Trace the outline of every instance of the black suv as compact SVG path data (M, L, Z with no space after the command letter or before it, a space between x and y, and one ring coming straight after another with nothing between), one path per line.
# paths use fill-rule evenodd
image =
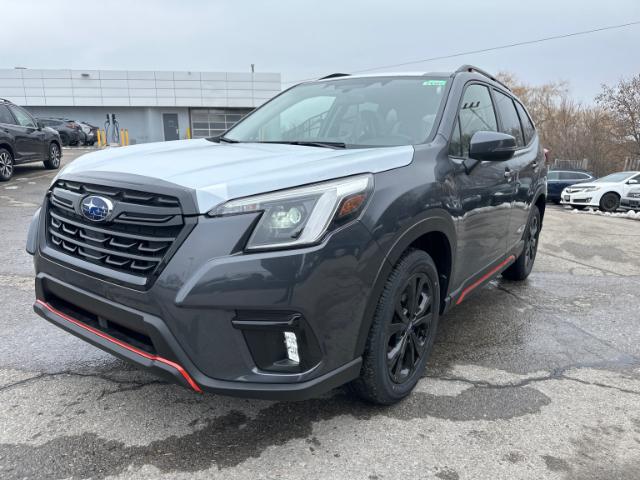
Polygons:
M361 398L388 405L408 395L422 375L431 352L440 316L499 274L511 280L524 280L532 270L545 209L546 166L536 130L524 107L508 88L475 67L465 66L452 73L359 76L333 75L288 89L240 121L221 137L140 145L88 154L70 164L52 185L29 230L27 250L36 257L36 312L52 323L93 344L194 390L258 397L301 399L347 383Z
M63 118L57 118L39 117L38 120L42 125L49 127L59 133L63 146L67 146L69 145L74 146L82 143L86 138L86 134L84 133L80 124L72 120Z
M42 161L46 169L58 169L61 161L61 141L57 132L44 126L37 121L25 110L4 99L0 99L0 181L7 181L12 177L15 165L25 163Z

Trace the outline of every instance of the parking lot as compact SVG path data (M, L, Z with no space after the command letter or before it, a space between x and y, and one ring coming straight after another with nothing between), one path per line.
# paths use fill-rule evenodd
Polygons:
M249 478L454 479L539 478L580 479L639 479L640 471L640 222L631 219L578 213L548 206L535 271L524 284L497 280L455 309L443 319L426 376L407 400L391 408L371 407L353 399L340 389L322 398L296 403L258 401L196 394L148 375L48 324L33 313L33 279L31 259L24 250L28 224L54 174L36 165L16 168L15 179L0 185L0 217L4 243L0 253L0 300L4 308L0 332L0 478ZM64 163L85 151L65 150Z

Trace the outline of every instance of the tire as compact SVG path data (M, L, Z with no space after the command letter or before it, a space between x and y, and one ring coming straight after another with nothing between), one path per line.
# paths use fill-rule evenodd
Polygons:
M608 192L602 196L599 203L599 207L601 211L608 212L615 212L619 208L620 202L620 196L616 193L612 192Z
M43 163L46 169L55 170L59 168L61 161L61 150L58 144L52 141L49 146L48 157Z
M410 393L422 375L433 346L439 317L440 293L437 268L431 257L426 252L419 250L409 250L398 262L389 276L379 299L365 349L360 377L349 384L349 389L364 400L375 404L390 405L399 401ZM412 291L420 294L411 296Z
M60 137L62 145L63 146L68 146L69 144L69 138L67 134L61 133L60 132Z
M12 154L7 150L3 148L0 148L0 181L7 181L13 176L14 168L14 160Z
M541 229L541 216L538 207L534 206L532 210L528 224L524 235L525 243L523 251L513 264L506 269L502 274L503 277L510 280L519 281L525 280L530 274L534 264L537 252L539 236Z

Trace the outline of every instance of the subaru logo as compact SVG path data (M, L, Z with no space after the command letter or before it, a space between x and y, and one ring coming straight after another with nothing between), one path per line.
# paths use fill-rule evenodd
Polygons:
M83 216L90 220L98 222L106 220L113 210L114 206L113 202L108 198L100 196L91 195L84 198L81 203L81 212Z

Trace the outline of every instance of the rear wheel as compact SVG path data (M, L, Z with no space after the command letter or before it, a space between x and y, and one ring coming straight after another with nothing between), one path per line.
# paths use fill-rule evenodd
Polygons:
M541 217L540 212L537 206L533 206L528 225L525 234L525 243L523 251L513 264L502 273L503 277L512 280L520 281L526 279L532 270L537 253L538 241L541 228Z
M600 209L605 212L615 212L619 208L620 202L620 196L613 192L608 192L602 196L599 205Z
M60 148L56 143L52 142L49 146L48 158L43 162L46 169L57 169L60 167L61 157L61 152Z
M409 394L421 377L433 346L439 316L440 298L437 269L431 257L425 251L413 250L405 254L391 272L378 303L363 358L363 364L360 377L349 385L351 390L364 399L373 403L388 405L397 402Z
M9 151L3 148L0 148L0 181L8 181L12 177L14 169L14 162L13 157Z

